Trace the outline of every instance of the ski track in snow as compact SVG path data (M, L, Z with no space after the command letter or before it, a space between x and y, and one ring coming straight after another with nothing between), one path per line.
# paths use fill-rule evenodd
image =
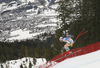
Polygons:
M51 68L100 68L100 50L87 54L79 56L73 58L67 59L59 63L53 67Z

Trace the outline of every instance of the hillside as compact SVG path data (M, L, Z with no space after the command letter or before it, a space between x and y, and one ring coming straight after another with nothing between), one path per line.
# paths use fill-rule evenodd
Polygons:
M32 0L4 0L0 1L0 41L11 41L18 40L29 39L33 39L35 35L36 36L46 33L48 34L50 33L54 34L54 30L55 31L57 26L56 22L58 21L56 18L57 15L56 10L58 4L56 4L56 0L42 0L40 1L36 0L38 1ZM24 32L22 33L27 35L25 37L27 38L19 38L21 39L17 38L21 35L20 34L15 32L20 31L21 33ZM27 36L30 35L30 37Z

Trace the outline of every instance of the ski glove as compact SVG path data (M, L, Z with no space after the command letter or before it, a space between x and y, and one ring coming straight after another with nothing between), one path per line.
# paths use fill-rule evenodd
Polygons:
M73 47L73 44L70 44L71 47Z

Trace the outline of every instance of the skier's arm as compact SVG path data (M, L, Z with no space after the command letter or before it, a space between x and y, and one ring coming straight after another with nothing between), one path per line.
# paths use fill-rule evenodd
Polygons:
M74 42L72 39L69 39L70 43L71 48L72 47Z
M70 44L71 47L73 47L73 44Z

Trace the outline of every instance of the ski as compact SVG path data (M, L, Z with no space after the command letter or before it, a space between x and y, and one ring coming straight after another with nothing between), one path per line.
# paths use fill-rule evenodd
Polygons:
M82 49L78 50L67 55L65 55L62 57L55 60L53 61L56 61L68 56L72 54L74 54L81 51L81 50Z
M68 55L74 54L80 51L82 51L80 50L82 49L78 50L67 55L64 56L70 56Z

